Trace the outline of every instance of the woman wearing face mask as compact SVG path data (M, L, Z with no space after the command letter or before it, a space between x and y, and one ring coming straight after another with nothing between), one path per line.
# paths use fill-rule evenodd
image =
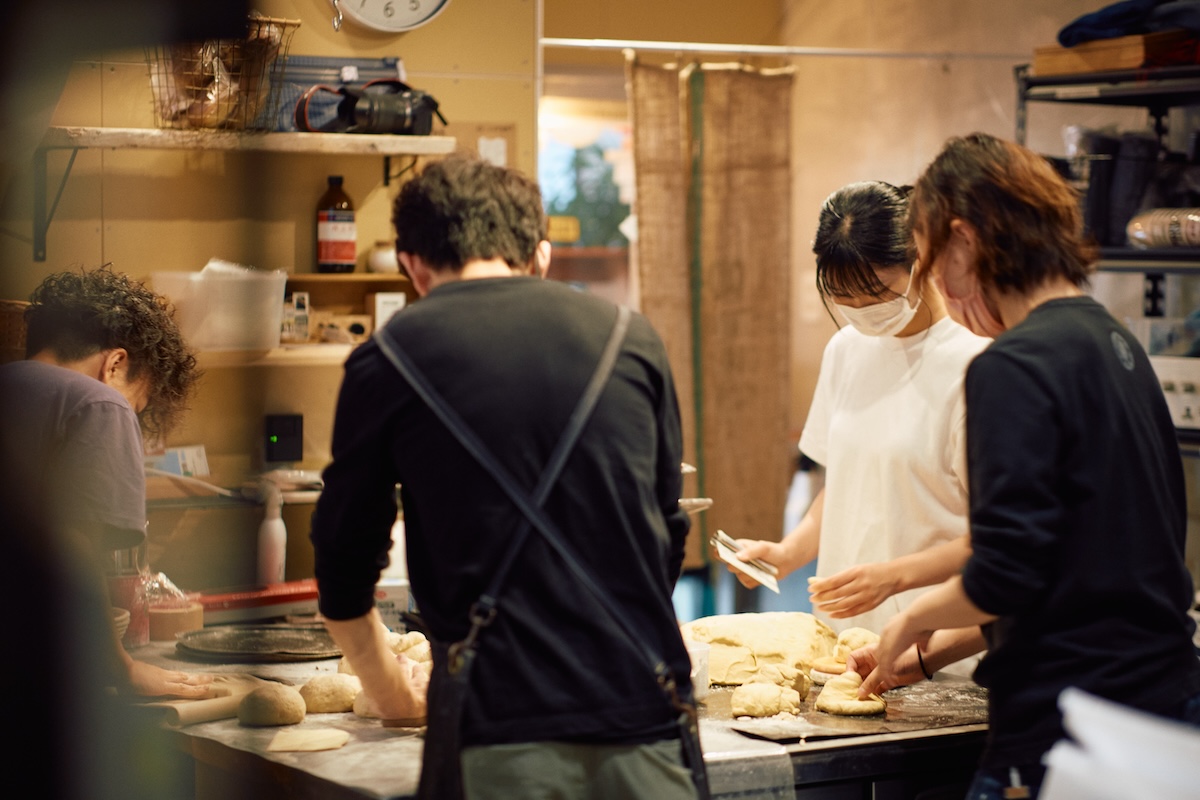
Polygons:
M1063 734L1057 696L1070 686L1153 713L1200 724L1200 668L1191 641L1194 625L1186 613L1195 596L1183 556L1187 520L1183 472L1175 430L1153 369L1138 342L1104 308L1083 293L1093 256L1082 241L1077 196L1038 154L984 134L952 139L919 180L912 202L913 231L921 258L965 325L999 336L971 365L965 379L972 553L960 574L922 596L889 623L877 648L851 656L859 673L869 672L861 691L878 692L909 682L914 652L937 664L943 643L982 626L989 649L974 678L989 689L989 738L969 800L1036 797L1043 778L1042 756Z
M916 589L942 581L958 571L968 556L964 423L961 383L968 362L988 343L948 318L942 298L933 287L919 288L913 277L911 238L907 222L908 190L879 181L850 184L829 196L822 207L813 247L817 264L817 286L826 308L847 322L831 339L824 352L815 394L800 442L800 450L826 468L825 486L799 524L779 543L742 539L741 558L760 558L776 566L783 577L817 558L817 577L810 585L815 608L842 628L856 626L879 632L890 617L913 601ZM747 587L755 585L751 578L734 572Z

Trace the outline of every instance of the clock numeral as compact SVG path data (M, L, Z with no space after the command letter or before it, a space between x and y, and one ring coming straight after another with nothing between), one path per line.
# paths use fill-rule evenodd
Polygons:
M392 2L388 2L384 4L383 11L384 15L389 18L393 17L395 13L394 7Z
M419 0L409 0L409 9L412 11L418 11L420 8L420 4Z

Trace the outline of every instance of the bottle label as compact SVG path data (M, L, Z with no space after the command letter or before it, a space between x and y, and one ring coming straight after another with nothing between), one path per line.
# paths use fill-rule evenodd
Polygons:
M317 215L317 259L319 264L349 265L353 266L356 262L356 235L355 212L351 210L320 210Z

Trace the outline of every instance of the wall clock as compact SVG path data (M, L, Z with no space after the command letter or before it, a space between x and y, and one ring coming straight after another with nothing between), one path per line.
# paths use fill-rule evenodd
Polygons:
M388 33L397 33L415 29L428 23L441 13L449 4L450 0L330 0L336 13L333 23L335 31L341 29L343 16L360 25L373 30Z

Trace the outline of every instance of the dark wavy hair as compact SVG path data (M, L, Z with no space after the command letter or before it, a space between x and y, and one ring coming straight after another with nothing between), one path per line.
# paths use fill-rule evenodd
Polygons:
M979 132L967 136L951 138L917 181L910 204L911 224L929 240L925 260L932 265L950 238L950 222L957 217L971 224L979 236L979 252L976 271L982 286L1020 293L1028 292L1053 277L1062 277L1079 287L1086 285L1097 254L1094 246L1085 240L1078 195L1045 158L1015 143Z
M431 163L402 187L394 203L392 219L397 235L396 250L419 255L431 268L458 271L471 260L499 258L515 269L527 269L532 262L538 243L547 238L547 220L537 184L513 169L499 167L477 158L464 155L456 155Z
M46 278L30 297L30 306L25 310L27 357L49 350L64 362L77 361L105 350L124 348L129 357L129 380L149 379L148 404L139 417L144 434L153 436L167 433L178 421L199 375L194 355L187 347L173 317L173 308L165 298L106 265L97 269L57 273Z
M897 187L878 180L850 184L830 194L822 205L812 249L817 258L816 283L822 297L844 298L863 295L884 299L895 295L876 275L876 268L902 267L910 270L913 256L908 218L908 195L911 187Z

